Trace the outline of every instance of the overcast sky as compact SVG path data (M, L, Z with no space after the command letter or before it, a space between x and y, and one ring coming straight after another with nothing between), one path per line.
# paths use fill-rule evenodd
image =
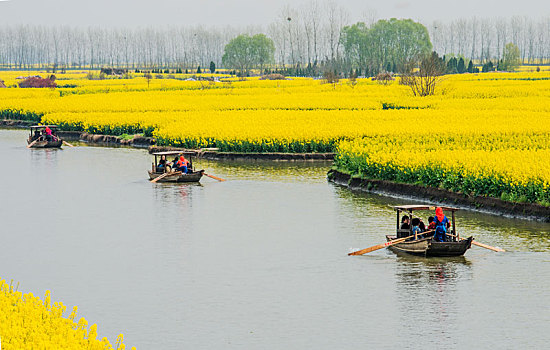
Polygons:
M0 0L0 24L46 24L119 26L180 25L232 25L239 26L267 24L275 20L285 5L291 3L295 8L308 3L312 0L135 0ZM435 19L446 20L461 17L489 17L523 15L537 18L541 16L550 16L550 0L373 0L341 0L335 2L348 9L352 22L360 21L364 13L375 11L377 18L412 18L428 24Z

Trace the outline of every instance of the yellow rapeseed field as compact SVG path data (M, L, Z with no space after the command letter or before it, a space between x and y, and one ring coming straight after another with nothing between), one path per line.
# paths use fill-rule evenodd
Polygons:
M12 349L16 350L23 349L72 349L76 350L87 349L105 350L110 349L124 350L125 346L122 333L118 336L115 349L106 338L98 341L97 325L93 324L89 328L87 322L83 317L76 321L77 308L75 306L69 316L64 319L63 314L67 308L60 302L52 303L50 292L46 292L44 301L30 293L24 294L15 290L3 280L0 280L0 336L1 348L7 350Z
M546 167L550 162L545 141L550 132L550 71L535 72L466 74L446 76L438 87L436 95L422 98L413 96L407 87L394 82L386 87L368 79L360 79L354 83L343 79L337 84L325 84L320 80L301 78L277 81L263 81L255 78L245 81L223 78L219 81L193 81L191 75L164 76L148 81L140 74L131 74L130 79L112 78L104 80L87 80L85 72L57 74L59 89L3 89L0 93L0 117L28 118L61 125L65 129L109 134L142 133L156 137L159 144L187 147L217 147L223 151L262 152L324 152L338 150L336 166L353 173L444 187L514 200L546 203L548 196L547 185L550 179ZM402 177L379 171L378 166L393 165L409 173L419 173L419 168L440 169L445 173L434 179ZM453 176L467 177L476 183L489 179L500 185L469 187L455 179L453 187L438 177L449 175L452 169ZM22 72L0 73L8 86L16 85L17 77L32 73ZM437 152L439 161L434 160L432 152ZM403 142L399 147L392 146L396 143Z

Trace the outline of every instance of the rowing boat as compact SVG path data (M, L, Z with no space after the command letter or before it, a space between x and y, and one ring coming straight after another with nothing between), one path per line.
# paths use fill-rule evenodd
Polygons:
M451 211L452 215L451 225L452 226L446 242L438 242L433 239L433 232L426 234L421 233L412 238L400 243L389 245L387 248L396 253L404 253L416 255L439 257L445 257L462 256L471 246L474 237L463 239L456 233L455 222L455 213L459 208L445 207L441 207L445 211ZM411 224L408 228L400 229L400 216L401 212L408 212L411 219L414 215L414 212L420 210L433 210L436 208L426 205L403 205L394 207L397 213L397 218L396 235L386 235L387 242L400 238L414 235Z
M169 174L165 175L162 179L158 180L158 182L171 182L175 183L182 182L199 182L203 175L204 170L198 170L200 171L195 171L185 174L180 173L182 172L174 172L173 174ZM149 180L152 180L160 176L166 174L162 172L156 172L148 171L149 175Z
M60 148L63 143L62 139L55 135L57 130L57 125L36 125L30 127L30 134L27 140L28 148ZM48 127L52 130L53 136L51 137L44 135L43 131L47 128Z
M183 174L181 171L173 171L165 162L164 166L159 166L159 157L163 157L166 158L171 156L178 157L183 154L187 154L189 156L190 152L178 151L168 151L162 152L151 153L155 157L152 165L152 169L148 171L150 181L161 176L161 178L155 182L174 183L199 182L204 174L204 170L195 171L195 170L191 161L189 161L188 172Z

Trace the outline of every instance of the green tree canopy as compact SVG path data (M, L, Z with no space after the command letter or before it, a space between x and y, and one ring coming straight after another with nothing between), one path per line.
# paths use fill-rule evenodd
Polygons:
M343 28L341 38L347 60L354 66L359 67L365 67L374 72L379 71L385 68L390 61L399 73L404 70L408 62L419 59L431 53L432 46L429 36L428 31L425 26L410 19L397 19L393 18L389 20L380 20L370 27L361 22Z
M517 45L512 43L508 43L504 49L502 62L502 66L498 68L506 71L512 71L516 70L519 66L521 62L520 57L520 51Z
M250 69L257 67L263 69L264 65L274 62L274 56L275 48L272 40L263 34L259 34L252 36L246 34L242 34L231 40L225 47L222 61L225 67L228 68L238 69L241 77L247 75Z

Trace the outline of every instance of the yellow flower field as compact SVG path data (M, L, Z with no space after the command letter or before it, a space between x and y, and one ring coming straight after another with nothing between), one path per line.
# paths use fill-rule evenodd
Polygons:
M442 169L446 175L452 170L460 176L475 174L475 183L486 179L498 179L514 188L478 186L473 190L469 187L453 189L518 200L544 202L548 200L546 164L550 164L546 140L550 134L550 71L532 72L526 71L518 73L488 73L444 76L435 96L421 98L412 96L408 88L395 82L386 87L368 79L358 79L355 83L343 79L337 84L325 84L320 80L303 78L275 81L263 81L256 78L243 81L222 77L220 81L187 81L192 75L163 76L148 83L141 73L131 73L129 79L86 80L86 72L57 74L59 88L53 90L8 88L0 90L0 117L26 119L58 124L65 129L118 135L140 133L155 137L159 144L187 147L217 147L223 151L260 152L328 152L339 150L336 165L355 173L370 174L367 168L390 165L405 169L410 174L420 167ZM37 73L19 72L1 72L0 77L13 87L19 76ZM432 160L432 150L439 150L449 161L438 163ZM443 186L442 181L414 179L414 182ZM534 185L535 189L525 193L517 189ZM398 148L391 146L397 142L406 142Z
M14 290L12 286L7 284L4 280L0 280L0 340L2 349L73 349L77 350L86 349L114 349L106 337L101 340L97 339L97 325L93 324L89 328L87 322L83 317L76 321L77 308L75 306L68 317L63 317L66 308L61 302L52 303L50 292L47 292L43 301L31 293L25 294ZM123 334L120 334L115 345L117 350L124 350Z

